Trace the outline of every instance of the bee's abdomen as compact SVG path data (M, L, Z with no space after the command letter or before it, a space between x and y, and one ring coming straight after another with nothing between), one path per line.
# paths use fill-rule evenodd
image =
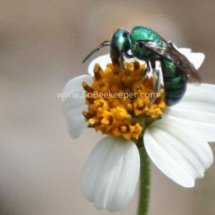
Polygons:
M166 60L164 60L162 66L164 83L165 95L165 99L166 105L170 106L174 105L179 102L184 95L186 91L187 85L187 77L186 73L180 70L176 67L174 63Z

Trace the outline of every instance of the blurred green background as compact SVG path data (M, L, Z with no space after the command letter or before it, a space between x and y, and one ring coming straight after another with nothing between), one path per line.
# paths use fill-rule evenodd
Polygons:
M0 111L0 215L87 215L111 215L110 211L97 211L93 204L88 202L81 193L80 184L81 171L86 160L93 148L102 136L92 130L86 130L79 139L73 140L69 137L65 119L61 111L60 101L57 97L57 93L61 92L67 81L76 76L86 73L89 60L84 66L81 62L86 55L101 42L110 38L113 32L120 27L124 27L130 30L134 26L138 25L147 26L158 32L165 38L173 41L180 47L189 47L196 52L205 52L206 60L200 71L204 83L215 83L215 71L214 66L215 50L215 2L211 0L162 0L141 1L135 0L114 1L82 0L77 1L71 0L45 0L41 1L31 0L2 0L0 5L0 96L1 100ZM215 164L210 168L203 179L197 181L195 189L186 189L177 185L166 177L152 164L152 181L150 211L150 215L215 215ZM125 210L116 214L122 215L136 214L138 188L136 194ZM109 49L105 49L96 55L107 53ZM212 145L213 150L215 154L215 146Z

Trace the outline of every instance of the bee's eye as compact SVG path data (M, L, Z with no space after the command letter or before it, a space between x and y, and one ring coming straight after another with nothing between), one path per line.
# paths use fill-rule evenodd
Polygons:
M123 31L123 37L127 37L129 34L129 33L125 31L124 33Z

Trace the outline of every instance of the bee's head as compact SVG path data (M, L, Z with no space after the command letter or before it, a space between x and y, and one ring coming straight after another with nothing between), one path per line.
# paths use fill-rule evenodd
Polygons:
M112 51L118 52L122 52L127 51L128 47L129 49L129 44L128 40L129 32L127 30L123 29L121 29L121 28L117 30L113 35L111 39L111 41L110 48L114 50Z
M129 39L128 41L129 32L127 30L119 28L115 33L114 33L111 39L110 48L110 55L113 62L121 66L123 57L123 53L127 53L129 49Z

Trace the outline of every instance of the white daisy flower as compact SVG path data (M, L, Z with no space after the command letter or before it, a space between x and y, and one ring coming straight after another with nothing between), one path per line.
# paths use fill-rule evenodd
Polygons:
M215 141L215 98L213 94L215 87L214 85L204 84L200 86L188 85L187 92L181 101L176 105L167 108L163 100L164 94L160 93L155 103L150 106L150 99L140 97L140 93L147 93L153 91L152 86L153 78L147 78L139 82L141 73L144 69L145 65L140 63L125 63L127 71L116 70L111 63L110 55L106 55L97 58L90 63L89 70L89 75L83 75L75 78L68 82L63 91L65 96L62 100L63 111L68 123L69 132L72 138L78 138L84 129L88 127L92 127L107 135L104 139L100 140L90 155L86 163L83 171L81 184L83 193L89 201L93 202L98 209L107 209L111 211L117 211L122 210L133 196L138 180L140 168L140 158L137 146L134 140L139 138L143 133L144 146L150 158L163 173L175 182L184 187L193 187L197 178L202 178L206 169L213 163L213 155L208 142ZM190 49L179 49L198 69L204 60L204 55L199 53L192 53ZM105 98L104 93L109 91L113 92L132 93L137 93L135 98L112 98ZM97 98L89 95L95 91L102 92L103 96ZM67 95L80 95L83 97L75 98ZM82 95L86 92L86 98ZM123 84L123 88L118 87Z

